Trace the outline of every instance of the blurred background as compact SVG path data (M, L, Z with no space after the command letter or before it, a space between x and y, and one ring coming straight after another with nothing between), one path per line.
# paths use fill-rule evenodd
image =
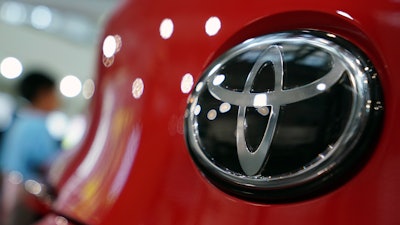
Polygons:
M50 117L49 128L59 138L64 140L63 144L66 149L74 146L82 136L86 126L86 122L83 116L95 89L93 79L96 72L96 62L102 30L111 12L118 4L120 0L27 0L9 1L0 0L0 133L6 130L12 120L13 112L24 102L17 96L16 86L25 72L32 70L42 70L52 75L58 84L59 94L62 101L62 108Z

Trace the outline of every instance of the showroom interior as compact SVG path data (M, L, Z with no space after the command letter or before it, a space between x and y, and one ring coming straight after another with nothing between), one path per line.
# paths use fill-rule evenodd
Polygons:
M8 1L0 1L0 60L1 66L0 89L0 130L4 132L10 124L17 108L21 107L26 103L18 95L16 87L26 72L40 70L54 77L58 87L58 93L61 100L61 108L54 113L52 125L55 134L59 139L66 139L69 130L74 130L73 135L69 134L69 140L64 143L65 148L71 148L79 141L86 126L84 115L95 90L93 78L96 72L95 64L100 46L102 30L110 13L118 4L119 0L72 0L68 1L56 0L26 0Z

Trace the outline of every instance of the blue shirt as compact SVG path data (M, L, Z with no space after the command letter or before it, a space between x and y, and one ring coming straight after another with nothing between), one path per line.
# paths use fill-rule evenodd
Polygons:
M1 154L2 154L1 160L1 164L3 172L19 171L23 176L24 180L32 179L40 181L42 178L42 170L56 155L58 151L58 145L56 140L52 138L47 128L46 123L47 118L46 114L31 110L25 110L18 114L12 126L4 137Z

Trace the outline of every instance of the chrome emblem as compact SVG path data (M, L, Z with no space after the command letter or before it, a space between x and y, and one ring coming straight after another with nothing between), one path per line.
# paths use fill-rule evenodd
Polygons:
M233 48L218 59L206 70L189 99L185 127L188 146L196 163L209 179L219 187L233 194L258 199L282 199L301 196L295 188L310 185L333 176L338 168L353 156L367 150L361 142L365 140L364 132L367 128L376 127L383 107L379 91L379 85L376 72L360 51L345 41L331 34L311 31L296 31L269 35L249 40Z
M343 66L336 57L333 57L333 66L332 70L321 78L301 87L287 90L283 90L283 77L284 73L283 66L283 55L278 45L273 45L260 54L249 74L246 81L242 92L236 92L227 90L220 86L214 84L220 83L225 75L212 74L207 82L209 92L217 99L237 106L239 107L238 113L236 135L237 150L240 163L242 168L247 175L254 175L259 171L266 160L278 118L280 106L297 102L316 96L336 83L343 74L345 70ZM271 106L269 122L265 131L260 146L252 153L247 146L244 132L246 124L246 107L261 108ZM266 62L271 62L274 70L274 76L275 80L274 91L259 93L252 93L251 90L255 78L258 72Z

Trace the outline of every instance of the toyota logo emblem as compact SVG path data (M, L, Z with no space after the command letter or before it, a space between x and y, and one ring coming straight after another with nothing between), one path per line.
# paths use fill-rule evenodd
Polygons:
M252 200L284 200L304 197L317 190L324 189L334 181L336 176L342 176L355 164L368 156L372 145L370 128L378 132L383 105L378 78L373 66L361 51L343 39L331 34L312 31L295 31L268 35L248 40L229 50L211 64L200 79L189 99L185 119L186 140L191 154L197 165L210 181L223 190L234 195Z

